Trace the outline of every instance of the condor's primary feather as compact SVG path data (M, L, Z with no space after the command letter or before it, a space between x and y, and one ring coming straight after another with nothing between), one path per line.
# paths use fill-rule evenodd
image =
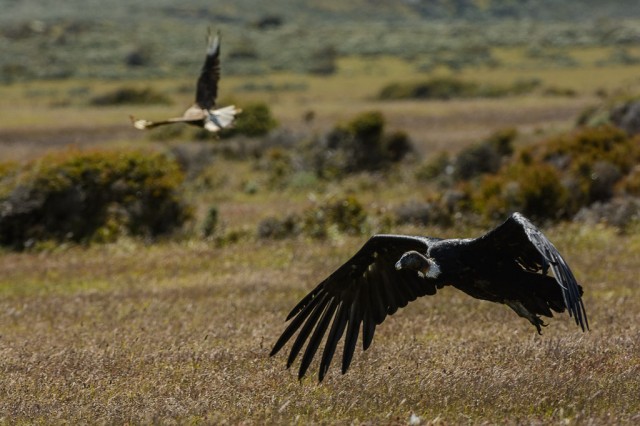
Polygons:
M435 294L439 289L449 284L475 298L505 304L531 323L540 334L544 324L540 316L553 317L553 312L567 312L584 332L589 327L586 313L581 296L583 291L564 259L550 241L527 218L515 212L505 222L479 238L471 239L442 239L427 237L392 235L375 235L349 260L326 278L294 307L287 317L289 323L271 351L273 357L297 333L289 352L287 368L292 365L306 344L299 367L299 378L303 377L324 340L318 376L320 382L325 377L340 341L344 340L342 356L342 374L348 371L361 330L363 351L370 346L376 329L386 318L418 297ZM548 275L549 268L554 276Z

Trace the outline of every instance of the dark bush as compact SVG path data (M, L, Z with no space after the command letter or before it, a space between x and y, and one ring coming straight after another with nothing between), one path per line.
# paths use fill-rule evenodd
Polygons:
M430 79L426 81L414 83L392 83L382 88L377 98L384 100L403 99L444 99L474 97L480 88L477 83L463 81L456 78L442 77Z
M169 97L150 88L139 89L130 87L123 87L108 93L94 97L90 101L90 105L103 106L130 104L164 104L169 105L173 103Z
M501 164L501 157L497 150L492 145L485 143L481 143L464 149L458 154L454 162L454 175L456 179L463 180L467 180L482 174L497 172Z
M219 216L219 212L217 206L211 206L208 210L207 214L204 221L202 228L202 232L205 238L209 238L215 235L218 227Z
M427 225L451 226L452 222L452 215L446 208L443 203L436 201L428 201L422 202L413 201L400 205L394 210L396 222L400 224Z
M449 154L445 151L443 151L430 158L416 170L416 178L419 180L428 181L433 180L441 176L453 171L452 161Z
M574 217L575 221L591 224L605 223L609 225L615 226L625 231L630 225L640 223L640 198L632 197L619 197L606 202L597 202L587 207L582 208Z
M332 46L326 46L312 53L311 57L307 64L307 71L312 74L321 75L329 75L335 73L337 69L337 65L336 60L338 55L336 49Z
M463 98L502 97L530 93L540 85L540 81L536 79L528 80L519 80L510 84L481 84L474 82L462 80L454 77L436 77L425 81L413 82L391 83L381 89L378 95L378 99L385 100L410 99L434 99L445 100L457 98Z
M301 226L299 217L293 215L289 215L283 219L273 218L275 217L267 218L260 222L257 233L259 238L266 239L281 239L297 235L300 231L300 226Z
M620 188L621 192L625 195L632 195L640 198L640 165L638 165L626 176L621 180L620 184Z
M389 161L394 162L398 162L404 159L408 155L414 152L414 148L407 133L404 131L398 130L385 135L384 136L383 146L386 150L386 156Z
M518 135L518 132L516 128L503 128L505 129L500 129L494 132L485 139L483 142L491 146L496 150L499 155L504 156L510 156L514 150L513 146L513 142Z
M474 208L485 216L491 218L500 218L514 211L519 211L529 217L539 220L562 218L573 212L567 211L568 191L562 184L560 174L554 167L546 164L525 165L519 162L507 168L500 174L485 176L478 190L473 192L472 196Z
M401 160L409 153L413 151L413 147L406 133L399 131L388 134L384 133L385 122L384 117L379 111L370 111L361 113L348 122L337 126L327 134L324 143L316 146L313 160L318 174L323 177L330 177L362 171L371 171L382 170Z
M49 156L28 164L17 173L11 174L0 180L0 244L21 249L43 240L86 242L110 241L123 234L153 237L170 233L180 228L191 215L190 210L179 197L183 177L177 164L161 155L138 152L104 152L81 153L74 152L63 155Z
M278 122L274 118L268 105L262 102L257 102L241 106L242 111L237 117L232 128L224 130L221 134L222 138L236 135L242 135L252 137L257 137L265 135L278 126Z
M634 165L640 162L640 144L628 137L625 132L610 125L604 125L596 127L588 127L550 140L533 148L533 155L553 165L578 182L576 187L582 192L581 199L581 204L589 204L596 201L605 201L614 195L615 186L620 179L631 171Z
M323 238L328 236L331 232L348 233L346 234L359 235L365 233L367 224L367 214L364 208L354 195L350 195L338 197L330 197L319 205L312 206L303 213L303 219L302 228L305 234L315 238Z

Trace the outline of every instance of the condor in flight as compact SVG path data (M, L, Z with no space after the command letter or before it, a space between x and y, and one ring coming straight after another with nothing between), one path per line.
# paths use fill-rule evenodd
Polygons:
M507 305L520 316L526 318L541 334L541 326L545 325L539 315L553 317L552 311L562 312L566 309L583 331L589 328L586 312L581 297L583 291L563 258L550 241L527 219L519 213L515 213L502 224L479 238L471 239L442 239L426 237L391 235L375 235L347 262L330 275L296 305L286 319L291 321L275 344L270 355L274 355L299 331L289 353L287 367L291 366L306 343L299 370L298 378L303 378L328 329L320 363L319 380L323 380L333 358L338 342L344 337L342 360L342 374L349 368L361 328L363 351L370 346L377 325L418 297L435 294L437 290L447 285L451 285L473 297ZM547 275L549 268L553 271L553 276Z
M216 100L220 75L220 35L219 31L214 39L209 32L209 45L204 64L197 82L196 101L190 108L186 110L182 117L170 118L166 120L154 122L142 119L135 119L132 115L130 118L135 128L142 130L174 123L185 123L204 128L211 132L217 132L222 129L231 126L236 116L241 110L232 105L214 110Z

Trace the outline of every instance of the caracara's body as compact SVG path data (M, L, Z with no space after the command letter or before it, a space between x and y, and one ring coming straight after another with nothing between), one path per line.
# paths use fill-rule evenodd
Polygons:
M543 234L522 215L515 213L506 222L479 238L442 240L437 238L391 235L377 235L372 237L351 259L323 281L292 310L287 319L292 321L275 345L271 354L276 354L299 329L298 335L291 349L287 365L291 365L308 340L299 371L299 378L304 375L328 330L318 378L322 380L329 367L339 340L345 335L342 365L343 374L348 369L361 327L364 350L371 344L376 326L382 323L386 317L420 296L434 295L439 288L450 285L475 298L505 304L534 325L539 333L544 324L540 316L553 317L552 311L562 312L566 309L582 329L588 328L588 322L581 298L582 290L561 255ZM553 272L553 276L547 275L549 267Z
M231 126L237 114L242 112L233 105L215 109L220 73L220 37L219 33L214 39L209 33L209 45L205 61L198 80L196 90L196 101L182 116L155 122L131 117L134 127L143 130L175 123L184 123L204 128L212 133Z

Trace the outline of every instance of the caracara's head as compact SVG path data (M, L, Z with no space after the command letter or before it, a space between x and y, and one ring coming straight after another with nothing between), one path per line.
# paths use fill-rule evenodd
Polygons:
M426 277L433 278L437 277L440 273L440 268L436 263L422 254L416 251L408 251L402 255L400 259L396 262L395 267L397 270L406 269L414 270Z
M136 119L132 116L129 116L132 123L134 127L140 130L144 130L149 127L152 123L147 120L141 119Z

